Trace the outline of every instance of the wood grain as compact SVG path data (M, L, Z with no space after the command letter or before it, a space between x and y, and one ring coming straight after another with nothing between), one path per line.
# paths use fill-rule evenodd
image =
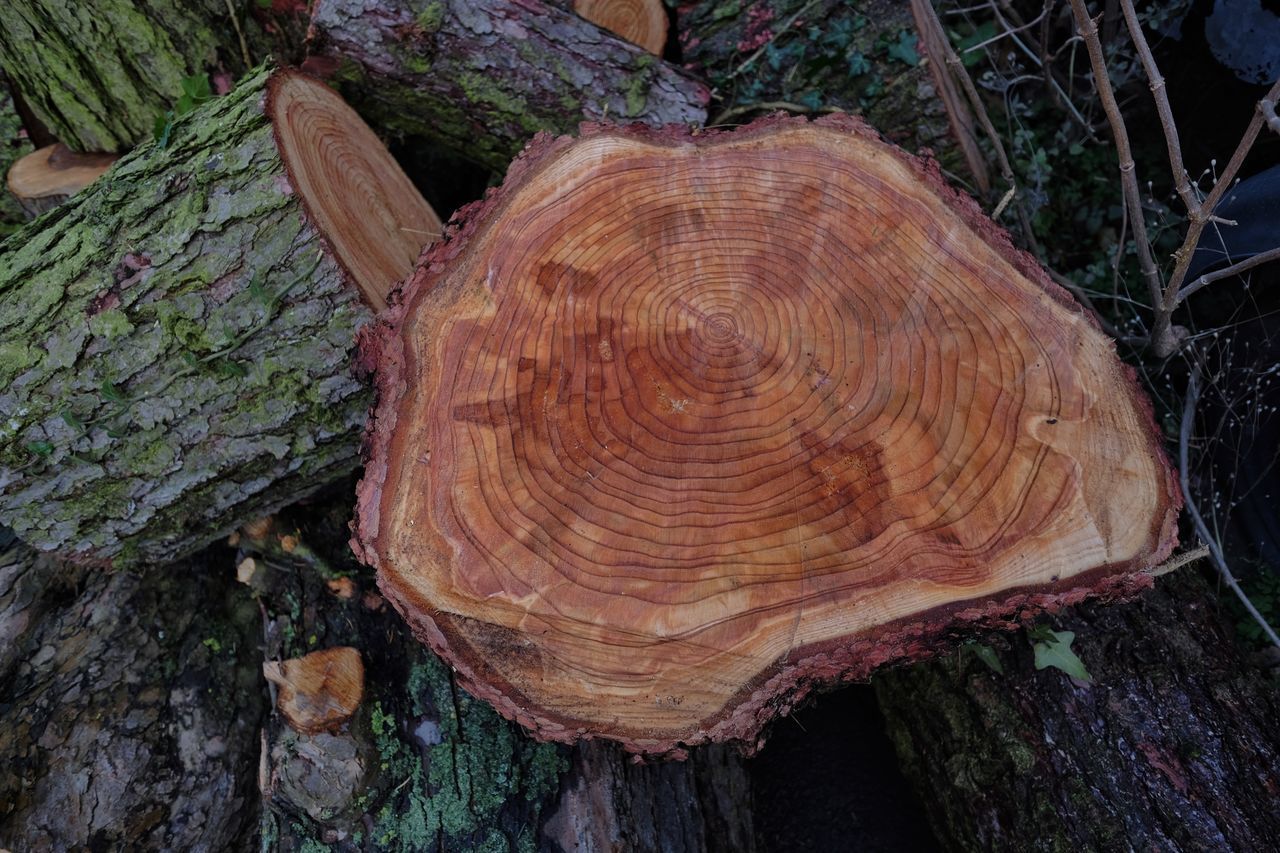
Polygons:
M1131 593L1149 583L1139 571L1171 551L1180 500L1145 401L1108 338L968 201L945 187L935 168L891 148L853 118L835 117L813 123L773 119L727 134L587 128L582 139L543 139L513 167L503 188L465 216L427 256L371 347L380 393L354 543L420 636L451 660L474 690L545 738L611 737L640 752L664 753L709 740L756 740L762 725L817 685L864 676L883 662L923 655L951 628L1085 595Z
M666 10L661 0L574 0L573 9L578 15L600 26L656 55L661 55L666 44L669 23Z

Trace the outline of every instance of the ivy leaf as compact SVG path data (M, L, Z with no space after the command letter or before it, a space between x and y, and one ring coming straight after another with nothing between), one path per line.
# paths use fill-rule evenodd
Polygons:
M887 54L889 58L898 60L913 67L919 64L920 58L916 50L916 37L909 31L905 30L900 33L898 40L888 46Z
M104 379L100 387L101 392L103 397L109 401L114 403L123 405L128 403L128 398L113 384L108 380Z
M1004 675L1003 665L994 649L988 645L974 641L968 641L961 648L971 652L975 655L991 670L997 674Z
M1070 649L1075 637L1074 632L1044 629L1053 636L1053 641L1036 642L1033 647L1034 651L1034 662L1036 669L1040 670L1051 667L1056 668L1074 678L1088 682L1093 680L1080 658Z
M27 444L28 451L33 454L40 457L46 457L53 453L54 447L52 444L46 441L34 441Z

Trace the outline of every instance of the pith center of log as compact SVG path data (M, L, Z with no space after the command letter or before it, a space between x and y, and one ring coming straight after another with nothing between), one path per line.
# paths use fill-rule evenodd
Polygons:
M1010 611L1015 590L1062 594L1141 567L1172 548L1176 491L1137 388L1101 332L932 173L845 118L816 124L768 123L737 134L695 137L596 130L583 139L548 142L517 164L503 189L421 268L383 341L377 433L362 497L359 537L386 590L424 638L452 660L475 690L548 738L606 735L646 752L709 739L751 738L767 718L814 682L861 676L953 620L961 602Z

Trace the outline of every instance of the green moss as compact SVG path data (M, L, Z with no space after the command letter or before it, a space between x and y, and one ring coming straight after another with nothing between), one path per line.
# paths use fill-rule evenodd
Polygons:
M0 383L7 384L25 370L38 362L40 358L40 351L16 340L0 342Z
M441 27L444 17L444 10L443 3L438 0L430 1L416 17L417 24L424 31L428 33L434 33Z
M89 326L92 333L97 336L110 340L125 336L133 331L134 327L125 313L117 309L109 309L93 315L89 318Z

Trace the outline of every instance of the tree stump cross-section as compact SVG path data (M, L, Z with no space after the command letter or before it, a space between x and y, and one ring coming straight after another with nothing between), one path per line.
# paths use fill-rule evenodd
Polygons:
M541 137L512 168L503 187L463 214L425 257L387 321L367 340L379 394L354 543L420 637L452 662L469 688L546 739L608 737L639 753L676 754L697 742L735 740L754 746L763 725L818 686L867 676L878 665L925 655L966 623L986 623L1093 595L1130 596L1151 583L1144 570L1173 549L1180 498L1147 403L1107 337L974 204L946 187L936 168L888 146L857 120L839 115L814 122L773 118L731 133L584 126L581 139Z

